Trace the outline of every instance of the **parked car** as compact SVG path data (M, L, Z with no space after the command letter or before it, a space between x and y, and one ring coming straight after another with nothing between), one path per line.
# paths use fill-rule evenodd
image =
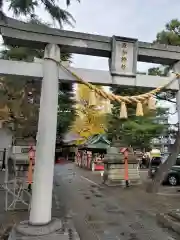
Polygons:
M176 185L180 184L180 156L178 156L176 163L169 171L165 176L163 182L163 184L168 184L172 186L176 186ZM151 178L153 178L157 172L158 169L161 163L164 162L162 158L163 157L155 157L151 160L149 169L148 174L148 176Z
M168 184L172 186L176 186L176 185L180 184L180 166L176 165L174 165L168 173L168 175L167 173L163 182L164 184Z

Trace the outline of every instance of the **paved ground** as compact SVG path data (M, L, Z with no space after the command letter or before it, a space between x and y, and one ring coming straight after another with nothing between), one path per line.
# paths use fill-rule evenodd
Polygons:
M64 219L65 218L73 219L76 228L82 240L119 240L157 240L161 239L166 240L180 239L173 234L166 231L156 224L156 213L168 211L171 209L179 207L179 194L175 196L170 196L158 195L154 196L146 193L141 187L134 187L129 189L125 189L118 187L109 188L102 185L100 175L75 167L74 164L66 164L64 165L56 165L55 170L55 182L53 202L53 216ZM7 226L11 226L15 223L27 219L29 215L27 211L21 212L9 212L5 214L4 210L4 191L0 190L0 231L2 232ZM147 171L141 172L142 179L146 179ZM3 174L4 173L0 172L0 182L2 182Z
M4 207L5 209L5 193L2 187L1 188L1 184L3 184L4 180L4 172L0 171L0 238L1 240L1 235L5 232L7 228L12 227L16 222L20 222L22 220L27 219L27 211L23 211L16 213L18 212L5 212Z
M57 165L55 171L56 175L55 179L57 191L57 197L62 205L66 205L72 216L76 227L80 235L82 240L98 239L103 240L109 239L116 240L120 239L123 240L157 240L161 239L166 240L178 239L176 236L157 225L156 220L156 213L168 211L171 209L179 207L179 196L173 196L153 195L146 193L142 187L136 187L125 189L118 187L109 188L102 185L101 184L100 176L84 170L77 168L72 164L66 165Z
M21 208L25 210L17 211L5 211L5 192L1 185L4 181L4 172L0 171L0 239L7 239L2 237L6 236L4 235L8 236L8 234L14 224L18 224L20 222L24 220L28 220L29 216L29 212L27 208L27 207L22 204L18 205ZM63 226L63 231L69 231L69 229L73 231L74 231L73 225L71 219L67 219L68 211L57 199L57 195L55 193L56 189L55 187L53 193L52 216L62 220Z

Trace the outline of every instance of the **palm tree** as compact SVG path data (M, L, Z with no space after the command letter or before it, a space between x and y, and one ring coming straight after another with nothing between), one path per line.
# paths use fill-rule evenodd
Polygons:
M0 0L0 15L1 19L5 18L5 15L3 11L3 5L6 1L8 3L9 9L13 11L13 13L16 17L23 16L33 18L36 16L35 12L38 7L43 6L45 10L49 13L53 20L57 21L58 22L60 27L62 28L63 24L64 23L72 26L75 21L75 20L71 14L66 10L61 8L56 0ZM67 7L71 4L71 0L65 0L66 2ZM75 0L79 2L81 1L79 0Z

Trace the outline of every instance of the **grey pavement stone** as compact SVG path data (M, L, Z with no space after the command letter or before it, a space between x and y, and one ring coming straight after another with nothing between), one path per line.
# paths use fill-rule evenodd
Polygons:
M82 240L87 240L96 239L100 240L109 239L134 240L157 240L161 239L165 240L174 239L172 234L158 225L156 221L156 213L163 211L166 209L171 209L175 207L179 204L179 200L162 196L150 194L146 193L141 187L130 187L128 190L121 187L112 187L114 188L105 187L101 188L100 176L99 176L88 171L76 168L71 166L71 170L68 170L68 165L57 166L56 171L56 179L58 191L57 192L61 197L61 201L66 203L73 213L74 224L76 225ZM85 234L89 229L93 232L94 236ZM76 171L75 178L71 178L72 171ZM100 192L101 197L96 197L96 192ZM69 185L68 178L72 180ZM92 185L92 180L96 183ZM88 195L88 199L84 198Z
M46 225L47 226L30 226L27 221L20 224L16 227L16 225L11 232L9 239L10 240L50 240L48 239L57 240L79 240L79 236L75 230L70 226L70 224L65 222L58 219L53 219L51 223Z
M50 239L55 240L53 239L57 239L57 237L61 236L60 240L67 240L72 239L70 240L75 240L79 239L79 235L76 231L72 221L68 215L69 213L67 209L65 212L65 208L63 204L57 199L57 195L55 194L56 190L56 187L54 186L53 202L52 207L52 216L61 220L62 224L61 230L55 233L54 233L50 236L47 235L47 238L43 238L43 240ZM27 209L23 211L11 211L5 212L4 207L4 203L5 193L4 189L0 188L0 239L3 239L2 235L7 238L7 235L14 225L16 225L23 221L28 220L29 216L29 213ZM4 172L0 171L0 184L2 184L4 180ZM41 239L38 235L38 238L34 236L31 236L33 240L37 239L39 240ZM23 240L27 239L25 238L27 237L23 236Z
M158 226L156 219L156 214L179 206L179 200L170 197L147 194L144 190L139 187L133 187L126 190L120 187L111 188L101 185L101 180L99 175L80 169L75 168L72 163L71 165L60 165L55 168L55 182L52 214L53 216L61 219L63 224L62 230L67 233L71 232L82 240L98 240L115 239L128 240L157 240L161 239L165 240L174 239L170 233ZM16 218L20 218L16 222L28 219L28 212L23 216L18 217L20 213L14 214ZM90 182L86 181L82 176L90 179ZM92 184L93 180L96 184ZM75 229L77 229L78 235Z
M159 223L164 227L169 229L172 230L179 235L180 233L180 222L179 222L174 218L167 213L161 213L157 214L157 219L158 223ZM179 237L180 239L180 236Z

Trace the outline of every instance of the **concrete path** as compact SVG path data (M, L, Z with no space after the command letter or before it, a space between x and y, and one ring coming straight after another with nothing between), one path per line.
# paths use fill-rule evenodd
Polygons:
M27 208L27 207L22 204L19 204L19 207L24 209L25 210L17 211L5 211L5 192L1 185L4 181L4 172L0 171L0 239L5 239L1 236L9 235L8 234L14 224L18 224L20 222L24 220L28 220L29 218L29 212ZM67 215L68 211L65 211L65 209L64 205L61 205L57 199L57 195L55 193L56 190L54 186L53 193L52 213L52 216L62 220L63 226L63 227L62 231L66 231L71 230L75 235L74 227L72 222L71 219L67 219Z
M156 220L156 213L179 205L179 200L175 199L168 201L167 197L156 195L152 195L145 193L143 189L139 187L125 189L118 187L109 188L101 185L100 176L78 168L71 164L65 165L57 165L55 169L55 177L57 200L57 204L66 205L66 210L70 211L77 230L82 240L97 240L95 239L104 240L108 239L117 240L119 239L124 240L157 240L161 239L166 240L170 240L177 239L176 236L157 225Z
M74 164L67 164L63 165L56 165L55 168L53 204L52 216L67 220L71 223L72 220L82 240L119 240L160 240L158 239L169 240L178 239L175 235L164 230L156 224L156 213L179 207L179 197L155 196L145 193L142 188L125 189L118 187L109 188L102 185L100 175L95 173L80 169L74 166ZM0 189L0 233L2 233L7 227L26 219L27 220L29 215L28 211L20 212L4 212L4 191ZM2 182L3 177L3 173L0 171L0 182Z

